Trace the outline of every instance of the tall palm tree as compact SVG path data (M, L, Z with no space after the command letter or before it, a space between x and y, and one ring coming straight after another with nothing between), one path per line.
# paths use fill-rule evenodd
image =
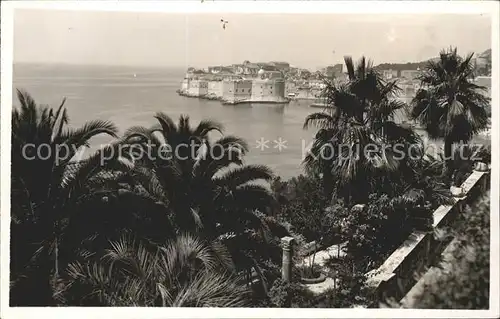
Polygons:
M116 136L117 129L112 123L98 120L89 122L77 129L67 129L68 117L63 101L57 109L44 106L38 106L28 93L17 90L20 108L15 108L12 113L12 204L11 279L15 285L12 296L11 302L16 303L16 295L20 295L31 304L45 305L50 298L47 294L39 293L25 281L27 273L31 271L46 272L36 278L49 282L49 278L57 278L59 273L59 239L68 220L71 205L82 196L83 185L100 170L93 162L83 162L80 170L74 170L74 165L71 161L81 148L87 146L92 137L102 134ZM53 267L48 266L53 255Z
M307 171L322 174L326 198L331 198L334 188L348 202L365 201L370 193L374 188L376 183L368 183L390 172L401 170L405 171L406 163L408 156L402 156L396 152L395 145L399 146L400 153L407 154L410 145L421 143L420 138L410 129L396 123L395 118L396 113L405 108L404 102L397 100L395 96L399 90L396 82L384 82L371 63L363 57L356 66L350 57L344 57L349 80L345 83L337 84L325 79L326 86L323 94L331 107L322 112L310 114L305 120L304 128L312 126L319 128L310 152L306 157L304 161Z
M276 245L265 217L275 206L274 196L266 184L274 177L270 169L260 165L244 165L243 159L248 149L247 143L240 138L227 135L212 142L209 133L215 131L222 132L222 125L212 121L201 121L198 126L191 127L188 116L181 116L177 124L169 117L161 112L154 116L160 124L153 128L133 127L126 132L123 141L125 153L133 164L129 195L137 194L157 204L158 209L169 216L175 233L187 231L208 240L219 238L230 251L239 269L248 272L252 269L260 270L261 263L272 249L263 253L252 248L267 242L268 248ZM243 248L239 243L250 243L254 243ZM152 155L141 157L141 153Z
M449 176L452 172L452 151L453 143L470 141L475 134L486 128L488 121L487 109L489 104L489 99L484 94L486 88L473 83L474 71L472 62L473 53L461 58L458 54L456 48L451 48L440 52L439 60L428 62L427 66L419 77L421 86L411 104L410 117L422 124L431 139L444 138L444 155L446 163L443 173Z
M243 307L249 304L249 292L246 286L232 271L230 258L220 245L214 250L214 245L206 245L200 240L189 235L180 235L174 240L169 242L164 246L157 246L135 241L125 236L118 242L111 242L111 247L101 259L91 260L85 263L74 263L69 266L67 277L58 297L64 304L72 306L139 306L204 307Z

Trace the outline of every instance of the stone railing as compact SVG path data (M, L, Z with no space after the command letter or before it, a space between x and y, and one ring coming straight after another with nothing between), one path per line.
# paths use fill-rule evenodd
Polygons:
M487 165L483 163L476 163L475 169L458 190L453 191L455 204L451 205L442 205L433 212L433 232L414 231L400 247L398 247L380 267L367 273L367 285L373 289L376 303L392 298L398 301L402 299L411 288L415 285L416 281L415 275L422 272L433 263L434 259L440 255L450 240L446 241L438 239L436 235L445 227L450 226L457 216L463 209L465 205L470 204L476 200L481 193L488 189L490 185L489 170Z

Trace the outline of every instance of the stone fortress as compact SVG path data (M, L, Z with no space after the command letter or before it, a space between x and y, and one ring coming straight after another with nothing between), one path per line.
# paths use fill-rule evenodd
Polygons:
M186 74L181 84L181 88L178 93L185 96L209 99L214 100L219 100L226 104L253 103L276 103L283 104L291 101L285 95L285 80L284 75L290 68L289 64L285 62L255 63L246 61L242 64L236 64L229 67L210 67L206 70L197 70L190 68Z
M214 66L201 70L193 68L189 68L181 84L181 88L177 91L179 95L214 100L218 100L225 104L254 103L272 103L285 104L293 100L321 100L321 94L325 86L324 78L332 79L336 82L343 82L348 79L342 64L332 65L313 71L302 68L293 67L287 62L274 61L253 63L247 60L240 64L234 64L227 66ZM427 61L413 63L398 63L390 64L384 63L375 67L386 81L397 80L402 91L400 98L409 102L414 96L420 86L419 75L426 65ZM472 61L475 71L477 85L484 85L487 89L486 95L491 96L491 49L476 55Z

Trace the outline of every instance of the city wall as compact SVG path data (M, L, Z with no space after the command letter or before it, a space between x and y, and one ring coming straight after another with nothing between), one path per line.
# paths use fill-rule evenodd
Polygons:
M242 103L288 103L289 101L285 96L285 81L282 79L261 79L257 78L245 79L224 79L186 78L181 83L181 87L178 93L184 96L201 98L219 100L225 103L233 104Z
M231 102L233 103L246 101L250 99L252 95L252 80L237 80L235 81L223 81L223 91L222 100L226 102Z
M223 81L215 80L211 80L213 81L208 81L208 96L216 98L221 98L223 95Z
M252 81L251 92L251 98L252 102L266 102L270 101L277 102L285 102L285 81L280 79L274 80L260 79L256 79Z

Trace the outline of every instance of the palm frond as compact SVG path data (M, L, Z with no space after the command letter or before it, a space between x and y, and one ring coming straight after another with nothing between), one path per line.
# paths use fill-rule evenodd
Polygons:
M336 122L336 118L335 118L329 114L322 112L316 112L318 113L313 113L308 115L306 118L304 122L303 128L306 129L310 128L312 126L325 129L334 127Z
M215 184L227 186L231 189L249 182L253 182L258 180L262 180L269 181L273 179L274 175L271 169L265 166L261 165L247 165L238 167L227 172L221 177L215 179Z
M211 120L202 120L198 125L194 131L192 135L204 137L210 132L215 130L222 134L223 130L223 126L221 123Z

